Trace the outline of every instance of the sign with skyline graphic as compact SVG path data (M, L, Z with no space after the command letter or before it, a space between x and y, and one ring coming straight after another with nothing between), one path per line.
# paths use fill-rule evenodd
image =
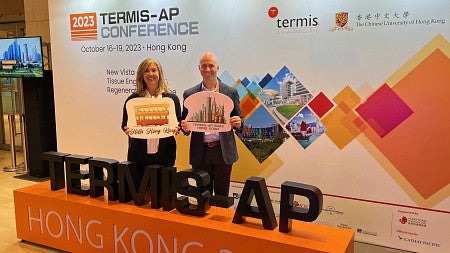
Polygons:
M218 92L202 91L203 92L198 92L190 96L185 100L184 105L188 110L188 114L186 120L191 131L202 132L225 132L231 130L230 118L230 114L233 108L233 101L227 96Z

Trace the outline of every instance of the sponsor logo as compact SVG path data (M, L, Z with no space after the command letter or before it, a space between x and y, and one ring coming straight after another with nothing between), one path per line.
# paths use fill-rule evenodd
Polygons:
M292 34L309 33L318 32L319 22L319 18L311 14L307 14L302 16L288 17L279 17L279 11L277 7L273 6L268 9L268 17L274 21L274 25L276 29L277 34Z
M343 215L343 211L340 211L336 210L334 206L328 206L324 209L321 210L323 211L329 215Z
M400 223L402 224L414 226L421 227L427 227L427 220L414 217L410 217L408 218L404 216L402 216L399 220Z
M314 220L314 223L327 226L333 227L334 225L331 223L327 221L320 220L316 220L315 222Z
M268 15L270 18L274 18L278 16L278 8L273 6L271 7L270 7L268 11Z
M377 232L370 231L364 230L360 228L357 229L357 233L358 233L366 235L374 236L378 236Z
M310 208L309 204L307 204L301 203L297 201L293 201L293 206L305 209L309 209Z
M100 12L76 13L70 14L71 40L76 41L98 40L98 38L106 38L143 37L181 36L199 34L199 22L195 21L179 20L180 9L177 7L171 7L153 11L147 9L110 12Z
M441 247L441 243L424 240L416 239L405 237L398 235L397 234L398 239L406 242L411 243L428 246L430 247L434 247L439 248Z
M407 223L407 219L404 215L403 217L399 219L400 223L402 224L406 224Z
M335 13L335 26L330 28L329 30L333 32L334 31L343 31L341 30L352 31L353 29L353 28L347 25L348 21L348 16L349 18L348 12L337 12L339 13Z

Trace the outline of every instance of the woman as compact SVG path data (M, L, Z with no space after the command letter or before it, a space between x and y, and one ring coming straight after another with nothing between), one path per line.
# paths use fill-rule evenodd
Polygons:
M139 97L152 97L156 98L167 97L173 100L175 107L175 111L178 122L181 120L181 109L178 97L169 90L168 85L165 79L161 65L157 60L146 58L139 66L136 75L136 92L129 96L126 100L123 109L122 130L128 135L130 131L129 127L127 126L128 116L126 108L126 103L131 99ZM142 175L145 167L152 164L161 165L169 167L174 165L176 157L176 142L174 136L169 136L171 137L152 139L141 139L129 137L129 145L128 149L127 160L136 163L138 169Z

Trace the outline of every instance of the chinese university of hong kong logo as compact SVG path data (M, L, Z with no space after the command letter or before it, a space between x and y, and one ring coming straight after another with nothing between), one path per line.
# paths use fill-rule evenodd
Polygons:
M335 27L331 27L330 30L330 31L343 30L352 31L353 29L354 28L350 27L347 25L348 21L348 12L337 12L339 13L335 13Z
M88 13L84 13L70 14L71 41L97 40L98 36L97 21L97 16L95 12Z
M343 27L347 24L348 20L348 12L340 12L335 14L335 22L338 27Z

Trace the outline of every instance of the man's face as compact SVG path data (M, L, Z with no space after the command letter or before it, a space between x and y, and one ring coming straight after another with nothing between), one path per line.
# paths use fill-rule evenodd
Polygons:
M201 74L204 80L215 80L217 77L217 73L219 69L219 66L216 60L213 56L209 55L205 55L200 61L199 68Z

